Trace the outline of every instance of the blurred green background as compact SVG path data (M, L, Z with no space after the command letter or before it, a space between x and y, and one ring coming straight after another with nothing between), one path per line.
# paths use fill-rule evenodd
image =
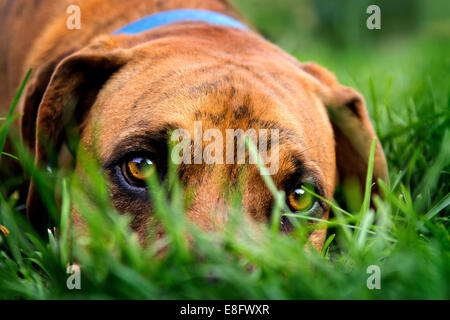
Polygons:
M373 47L389 45L389 41L402 41L417 37L430 36L449 40L450 34L450 1L442 0L423 1L419 0L283 0L279 1L261 0L233 0L232 2L243 14L247 18L270 40L275 42L287 50L292 51L307 51L320 43L333 46L335 50L342 50L367 46ZM382 26L381 30L367 30L366 21L369 16L366 12L367 7L371 5L378 5L381 10L381 16Z

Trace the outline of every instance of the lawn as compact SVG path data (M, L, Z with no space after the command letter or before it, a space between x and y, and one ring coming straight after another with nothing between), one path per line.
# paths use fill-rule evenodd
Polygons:
M252 12L251 7L255 0L246 0L238 5L263 33L301 61L315 61L333 71L343 84L356 88L365 97L371 118L388 160L390 185L381 183L384 198L375 200L376 209L370 209L368 205L371 178L369 174L363 203L356 206L351 192L339 187L332 203L332 215L329 221L318 221L315 227L328 225L327 241L322 252L305 249L311 218L304 216L295 219L299 228L290 236L279 233L276 223L265 227L261 234L255 234L243 221L239 194L232 195L235 203L230 224L223 233L203 233L185 219L181 187L178 183L172 166L168 181L161 185L150 176L148 183L157 218L161 220L167 233L164 239L155 240L147 247L141 247L128 226L130 217L116 213L110 204L101 170L87 155L79 154L90 177L89 183L82 185L71 173L55 170L51 173L36 167L8 123L18 120L13 114L0 121L0 152L3 147L3 137L8 133L15 146L13 155L3 154L0 163L7 157L15 157L24 169L24 176L1 176L0 181L0 278L0 299L311 299L450 299L450 256L449 221L450 189L450 41L444 27L421 27L412 33L370 35L367 30L357 35L356 41L334 43L325 37L307 35L307 29L299 31L291 13L284 6ZM34 176L56 225L44 236L36 234L24 218L25 200L20 196L19 187L30 175ZM69 206L72 201L81 204L82 214L87 220L88 232L71 238ZM74 261L81 266L81 289L68 290L66 267ZM380 288L371 289L373 269L374 265L380 272ZM274 208L274 218L286 213L284 208ZM192 237L190 248L185 242L186 233ZM168 247L164 254L159 253L162 247ZM49 196L56 193L58 201Z

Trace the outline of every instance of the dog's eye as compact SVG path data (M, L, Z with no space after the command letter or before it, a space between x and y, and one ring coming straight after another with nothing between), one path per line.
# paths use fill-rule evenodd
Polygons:
M307 192L303 187L305 187L310 190L315 190L314 185L310 183L305 183L300 187L295 189L289 194L288 199L288 204L291 210L295 212L307 212L311 210L316 202L317 202L313 195Z
M122 171L125 178L127 179L128 183L136 185L141 187L145 186L145 182L149 175L154 171L155 167L153 161L148 158L144 157L136 157L124 162L122 166Z

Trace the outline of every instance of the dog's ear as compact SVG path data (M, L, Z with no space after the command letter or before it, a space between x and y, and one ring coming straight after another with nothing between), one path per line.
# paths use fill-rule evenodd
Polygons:
M33 69L29 80L23 95L20 101L22 105L20 109L23 114L20 120L20 125L22 140L26 143L30 150L34 150L36 122L37 114L38 109L47 86L54 71L59 62L65 57L68 56L75 51L75 49L71 49L61 56L48 60L36 69Z
M323 102L326 108L333 127L336 147L336 162L340 181L345 182L346 180L357 179L361 186L361 190L363 193L366 177L369 157L372 140L376 137L376 142L373 175L373 181L375 184L379 178L388 183L388 173L386 159L381 145L372 126L365 104L363 97L355 90L340 84L332 73L314 63L306 63L301 65L302 69L314 78L317 85L317 92L320 98ZM380 190L376 184L372 190L372 194L377 194Z
M78 51L62 60L56 67L48 66L35 76L25 95L23 110L28 114L22 119L21 128L22 135L28 146L33 150L37 167L45 168L56 159L65 136L68 127L78 124L88 109L94 102L98 93L105 82L109 77L129 60L129 54L128 50L120 48L112 41L98 41L90 46ZM32 224L41 226L47 222L39 193L34 187L33 179L30 184L27 201L27 215Z

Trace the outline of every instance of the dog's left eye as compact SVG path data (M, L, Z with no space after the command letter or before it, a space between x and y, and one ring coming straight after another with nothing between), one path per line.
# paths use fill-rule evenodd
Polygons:
M293 190L288 196L287 202L291 210L295 212L307 212L311 210L314 206L317 201L314 196L305 190L304 187L310 190L315 190L314 185L310 183L305 183L300 187Z
M152 160L148 158L144 157L135 157L127 161L124 161L122 165L122 174L126 179L128 183L141 187L145 187L145 182L151 173L155 171L155 166Z

